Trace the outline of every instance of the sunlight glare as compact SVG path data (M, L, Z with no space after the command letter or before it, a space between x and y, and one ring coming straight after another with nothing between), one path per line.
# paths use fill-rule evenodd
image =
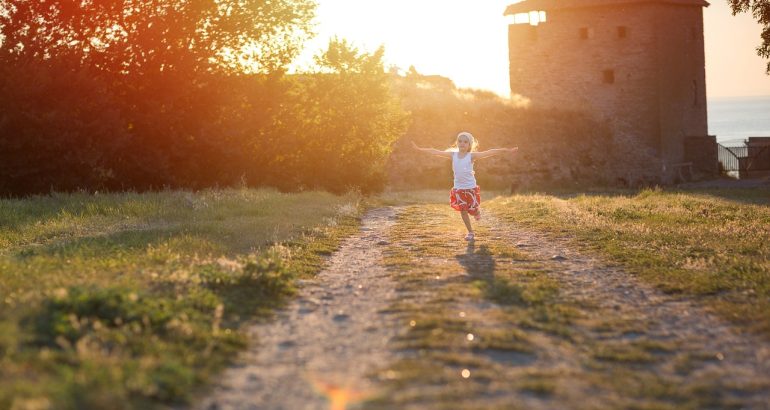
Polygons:
M514 15L513 20L513 24L529 24L533 26L536 26L542 23L546 22L546 11L529 11L531 12L518 13Z
M352 0L319 0L316 20L318 36L307 44L305 50L295 61L293 69L300 71L312 68L312 57L327 46L329 39L335 36L349 40L361 51L372 52L384 44L386 67L394 66L404 72L412 65L420 74L445 76L452 79L458 87L485 89L506 97L509 95L507 29L509 21L502 13L511 0L488 0L477 2L470 2L459 0L422 0L417 2L409 0L375 0L363 2Z
M361 401L370 395L364 392L358 391L350 387L340 386L336 384L319 380L318 377L311 377L310 380L314 388L317 392L328 400L330 410L345 410L348 405Z

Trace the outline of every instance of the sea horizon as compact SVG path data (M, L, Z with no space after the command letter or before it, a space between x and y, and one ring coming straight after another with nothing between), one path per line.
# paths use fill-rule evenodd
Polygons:
M770 137L770 95L760 95L758 96L735 96L713 97L707 99L708 129L708 135L716 135L717 143L731 145L740 145L749 137Z

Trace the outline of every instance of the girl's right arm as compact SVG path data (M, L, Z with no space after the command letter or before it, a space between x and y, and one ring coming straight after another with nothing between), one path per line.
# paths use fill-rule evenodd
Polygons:
M452 152L448 151L443 151L432 148L422 148L418 146L412 141L411 143L414 149L430 154L447 158L451 158L452 156Z

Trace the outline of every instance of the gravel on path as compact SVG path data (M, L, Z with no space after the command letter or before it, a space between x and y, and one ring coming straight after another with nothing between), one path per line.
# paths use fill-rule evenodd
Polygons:
M395 294L395 286L381 263L382 250L387 244L386 231L395 222L395 210L391 208L378 208L364 214L360 233L342 242L339 250L332 255L326 268L313 279L301 282L298 296L269 323L254 325L249 331L251 339L257 341L237 360L239 364L226 370L210 395L195 407L199 409L292 409L317 409L342 408L347 404L354 403L374 394L371 373L389 362L388 343L394 334L396 326L389 314L385 313Z

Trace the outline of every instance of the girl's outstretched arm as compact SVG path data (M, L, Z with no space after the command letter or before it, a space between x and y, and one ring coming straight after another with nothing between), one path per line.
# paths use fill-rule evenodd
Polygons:
M442 151L437 149L431 148L422 148L418 146L412 141L411 143L414 149L430 154L447 158L451 158L452 156L452 152L446 151Z
M508 152L512 154L516 153L518 151L518 147L511 148L497 148L491 149L484 151L476 152L472 153L472 157L474 160L481 159Z

